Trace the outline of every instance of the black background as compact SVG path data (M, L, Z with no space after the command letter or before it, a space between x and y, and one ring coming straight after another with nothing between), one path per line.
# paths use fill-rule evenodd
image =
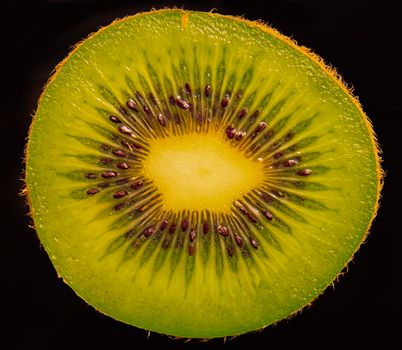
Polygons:
M151 1L50 0L25 2L18 1L1 5L1 64L0 153L1 180L0 263L1 292L5 293L1 301L0 349L20 349L24 347L48 349L80 348L87 346L92 349L115 348L138 348L161 346L167 349L238 349L256 345L268 348L331 348L339 345L347 348L351 345L364 346L380 340L381 347L388 348L400 325L401 302L399 246L401 231L397 216L402 207L398 200L402 197L399 172L401 103L400 62L395 46L401 43L398 21L402 11L398 1L267 1L254 4L250 1ZM25 200L17 195L23 186L23 151L30 121L42 88L56 64L66 56L71 46L117 17L166 6L208 11L214 8L220 13L244 16L249 19L261 19L315 51L338 70L349 84L353 85L367 114L371 118L384 154L383 166L387 173L381 207L368 239L349 266L349 271L334 288L329 289L312 306L296 317L261 331L226 340L220 339L207 342L175 340L153 333L149 337L147 332L115 321L95 311L74 294L72 290L59 279L32 229Z

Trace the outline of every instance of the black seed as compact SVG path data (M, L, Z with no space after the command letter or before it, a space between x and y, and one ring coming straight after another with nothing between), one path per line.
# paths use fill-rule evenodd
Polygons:
M189 238L190 242L193 242L196 238L196 231L193 229L192 229L189 234Z
M115 177L119 175L117 172L111 171L107 171L103 173L100 175L104 178L108 178Z
M237 130L236 132L235 130L235 138L238 142L239 141L244 137L246 136L246 132Z
M142 232L142 233L145 237L149 237L153 234L154 234L156 230L154 226L150 226L152 227L149 227Z
M85 174L85 177L88 179L95 179L97 178L97 174L93 173L89 173Z
M104 164L109 164L113 162L113 159L107 158L102 158L101 157L100 162Z
M236 243L240 249L243 246L244 242L243 238L239 235L238 234L234 234L234 236Z
M254 238L250 237L250 244L251 244L253 248L257 249L259 245L258 244L258 243Z
M167 227L168 223L168 220L166 219L164 220L163 220L161 224L159 229L162 231L165 231L163 230Z
M103 143L100 147L101 150L106 151L110 151L113 149L109 146L104 144Z
M296 174L300 176L306 176L311 175L312 171L313 170L308 169L305 169L298 171Z
M131 99L129 99L126 103L126 105L128 108L137 112L139 111L137 104Z
M246 208L242 205L241 204L241 203L236 201L235 204L236 207L244 214L248 213L247 212Z
M131 149L131 146L127 141L123 140L122 139L121 144L122 146L127 148Z
M196 248L194 243L190 243L188 247L188 251L190 256L194 256L196 252Z
M257 223L257 219L242 205L241 204L240 202L236 202L235 204L240 211L245 215L246 215L251 222L256 223Z
M271 221L273 220L273 216L270 212L266 211L262 211L264 215L267 219Z
M248 109L245 107L241 109L238 116L238 119L242 119L244 117L248 114Z
M121 210L125 205L125 203L120 203L116 205L115 204L114 209L116 211Z
M128 183L129 179L122 179L117 181L116 182L117 185L122 185Z
M259 192L261 191L257 191L258 196L260 196L264 202L268 203L272 203L274 200L274 199L270 194Z
M123 150L117 149L113 151L113 154L120 157L124 157L128 156L126 154Z
M157 117L158 120L160 124L164 127L166 127L166 120L160 112Z
M144 104L143 107L144 112L149 115L150 113L151 115L151 110L148 106Z
M123 190L119 191L118 191L113 194L113 198L118 199L122 198L127 195L128 195L128 192Z
M283 152L278 152L274 154L273 157L274 159L278 159L282 157L283 156Z
M182 109L187 110L191 109L190 108L190 106L188 102L183 99L179 96L177 96L175 100L175 104Z
M121 140L121 145L129 149L135 148L136 149L142 149L142 147L140 145L132 143L126 142L128 141L123 140L122 142Z
M231 258L234 254L234 250L232 246L228 246L227 249L228 254Z
M93 195L99 192L100 190L96 188L91 189L87 190L87 195Z
M210 96L212 88L211 87L208 83L205 87L204 92L205 96L208 97Z
M255 136L262 131L267 127L267 123L265 122L260 122L256 129L255 129L253 137L254 136Z
M109 117L110 121L114 122L115 123L121 123L121 121L117 116L111 115Z
M233 139L235 135L236 129L231 126L228 126L226 130L226 134L229 139Z
M247 212L246 215L251 222L256 223L258 222L256 218L257 217L254 217L251 213Z
M141 94L137 91L136 94L137 99L141 101L143 103L144 103L144 99Z
M219 234L220 234L224 237L227 237L229 234L229 230L226 226L220 225L219 225L217 229Z
M210 226L208 221L204 221L203 228L203 232L204 234L208 234Z
M172 223L169 229L169 233L170 235L174 233L176 229L177 226L176 223Z
M222 97L221 106L224 108L229 104L230 100L230 96L229 94L225 94L223 98Z
M286 160L281 164L285 167L292 167L298 164L298 161L294 159L290 159Z
M186 82L185 87L186 93L191 96L192 92L189 84L187 83Z
M119 169L126 170L130 168L130 165L129 164L125 162L120 162L122 163L118 163L117 166Z
M185 219L182 221L181 228L184 233L187 229L189 225L189 223L188 219Z
M131 185L132 190L133 189L138 189L142 187L144 183L142 182L144 181L139 180L135 182Z
M110 184L108 183L99 183L97 186L100 188L104 188L109 187Z
M120 125L122 126L118 126L120 127L118 128L120 132L127 135L131 135L132 134L132 130L128 127L125 125Z

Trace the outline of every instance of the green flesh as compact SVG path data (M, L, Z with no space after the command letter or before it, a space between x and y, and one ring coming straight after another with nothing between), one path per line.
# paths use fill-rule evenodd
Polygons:
M182 337L215 337L233 335L257 329L282 319L312 301L333 281L357 249L364 237L375 211L379 184L379 169L373 137L365 117L345 90L314 60L277 36L247 22L214 14L168 10L140 15L115 23L87 39L62 65L42 96L30 135L27 157L27 186L35 225L41 241L60 275L85 300L99 310L117 319L145 329ZM142 175L141 162L147 155L147 138L194 132L207 133L216 127L224 139L252 159L264 158L267 179L263 186L239 200L249 208L257 208L255 224L233 204L233 215L217 216L209 211L181 213L164 212L158 201L158 190ZM121 140L130 141L130 136L118 131L120 124L109 121L109 115L115 115L141 136L136 140L143 148L130 150L121 146ZM242 235L245 244L239 249L232 236L223 237L214 225L223 224ZM194 105L193 110L187 111L169 102L169 96L181 96ZM229 139L225 133L228 125L248 132L244 140ZM134 179L123 185L116 185L116 181L137 175L145 184L139 189L131 189ZM197 235L195 254L191 254L189 233L193 225ZM100 174L107 170L119 171L119 177L105 180ZM126 101L131 98L139 105L140 113L126 108ZM112 198L116 190L127 190L131 194L119 200ZM151 118L144 112L137 91L151 109ZM297 159L300 163L291 168L281 165L286 159ZM263 120L268 126L252 139L253 132ZM155 119L159 111L166 117L167 127L163 126ZM152 205L143 212L132 211L150 200ZM125 151L129 159L111 154L117 148ZM304 169L312 169L311 176L299 176L294 173ZM117 170L117 164L125 161L132 167L127 170ZM147 238L142 230L156 226L155 233ZM157 228L166 217L170 223L163 232ZM271 221L261 214L261 209L268 210L275 218ZM173 221L179 226L171 236L167 231ZM225 109L221 102L227 92L231 100ZM204 235L202 223L207 219L211 229ZM243 107L248 107L248 114L239 120L238 115ZM181 226L185 218L191 225L184 233ZM97 187L100 193L87 196L86 191ZM204 89L209 83L212 94L206 99ZM169 113L178 117L182 126L178 127L177 120L168 118ZM258 242L258 249L250 245L250 236ZM118 211L114 207L123 201L127 205ZM192 88L191 96L184 88L186 82ZM84 174L96 174L97 179L87 179ZM162 246L169 236L171 241L167 249ZM107 188L98 188L99 183L110 183ZM111 164L99 162L104 158L112 159ZM156 97L156 104L149 96L150 92ZM252 149L249 145L259 145L259 150ZM235 99L241 89L243 97ZM258 110L258 117L251 117Z

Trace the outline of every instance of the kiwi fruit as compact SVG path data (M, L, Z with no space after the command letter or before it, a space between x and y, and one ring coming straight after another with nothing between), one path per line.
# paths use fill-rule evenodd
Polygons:
M143 13L116 21L81 42L56 69L44 90L29 132L26 156L26 191L36 231L58 274L77 294L98 310L116 319L141 328L179 337L208 338L235 335L262 328L290 316L310 303L335 281L364 240L377 209L382 177L376 140L370 123L359 104L334 71L314 54L264 24L230 16L173 9Z

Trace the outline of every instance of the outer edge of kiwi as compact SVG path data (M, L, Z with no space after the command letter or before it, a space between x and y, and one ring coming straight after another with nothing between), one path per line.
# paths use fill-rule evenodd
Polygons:
M224 15L215 13L213 9L207 14L212 17L221 17L244 23L251 27L257 28L273 36L301 53L322 69L328 76L334 80L341 89L348 97L360 113L368 130L376 162L377 186L376 202L365 232L360 243L342 269L334 279L331 284L333 287L347 271L345 270L369 235L372 223L377 214L380 205L381 191L383 186L385 173L381 166L382 160L381 156L382 151L378 143L377 135L375 134L371 121L365 113L357 97L353 93L353 86L348 87L346 83L336 69L325 62L324 59L305 46L299 46L295 40L284 35L261 20L250 21L241 16ZM44 95L48 87L57 77L60 70L68 60L72 57L82 44L98 33L118 23L133 19L135 17L145 16L150 14L176 11L182 14L182 30L186 27L190 16L192 12L198 12L177 8L165 8L161 9L151 9L151 11L141 12L118 19L92 33L74 45L68 54L52 71L49 78L43 88L37 104L36 112L30 115L32 119L28 132L27 142L24 148L22 178L23 184L20 195L25 197L29 208L28 215L31 221L30 227L34 229L37 236L37 231L33 219L34 213L26 176L26 165L29 159L30 137L38 109L41 104ZM256 330L228 337L224 337L225 342L227 338L232 339L240 335L262 331L266 327L275 325L285 320L291 319L308 307L326 291L330 287L328 285L310 301L300 308L281 320L271 323ZM54 260L52 262L58 277L62 279L64 283L68 284L59 272ZM171 339L180 340L189 340L195 338L183 338L164 334ZM197 338L204 342L214 338ZM74 291L78 296L87 302L83 297ZM109 317L113 317L103 311L101 312ZM149 335L151 331L145 330ZM91 307L98 311L95 307Z

